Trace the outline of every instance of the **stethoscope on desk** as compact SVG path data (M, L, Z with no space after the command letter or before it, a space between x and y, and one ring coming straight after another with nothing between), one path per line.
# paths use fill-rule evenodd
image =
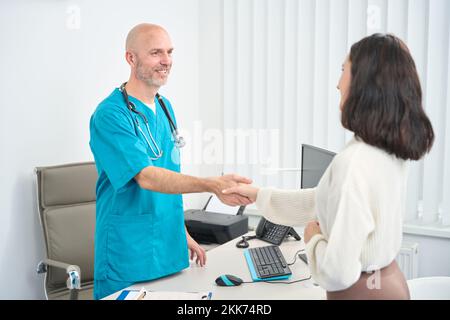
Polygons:
M135 113L141 117L146 125L147 131L152 142L155 147L155 149L152 145L142 130L137 117L135 118L136 126L143 136L154 155L154 157L150 157L151 160L156 160L162 157L163 151L159 147L156 142L151 132L148 124L148 120L145 115L136 109L135 105L131 102L129 100L127 92L125 88L127 81L121 85L119 89L122 93L124 99L128 108L131 112ZM166 116L169 122L170 127L174 141L174 144L178 149L184 147L186 143L183 137L179 135L177 128L171 117L167 108L161 96L156 92L156 97Z

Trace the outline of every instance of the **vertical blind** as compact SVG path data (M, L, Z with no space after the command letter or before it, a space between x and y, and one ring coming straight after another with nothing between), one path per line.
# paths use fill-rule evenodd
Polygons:
M340 125L339 93L336 87L341 73L341 65L352 44L365 36L378 32L395 34L407 43L415 60L424 93L424 107L433 124L436 138L432 151L423 160L411 162L408 186L407 207L405 221L414 221L439 225L450 225L450 110L450 1L446 0L222 0L223 63L224 130L231 134L225 134L225 172L233 171L252 177L257 185L294 189L298 189L300 184L301 143L307 143L338 152L353 135Z

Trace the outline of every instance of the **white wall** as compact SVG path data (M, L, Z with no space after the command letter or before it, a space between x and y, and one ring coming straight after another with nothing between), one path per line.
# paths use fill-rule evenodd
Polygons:
M441 276L450 276L450 239L446 238L409 234L405 233L403 239L406 241L414 243L418 243L418 277Z
M0 299L28 299L43 298L42 277L37 275L34 270L39 260L43 258L43 241L37 215L33 167L80 161L89 161L93 159L89 147L89 118L97 104L122 82L128 79L129 68L124 59L124 40L129 29L139 22L154 22L165 26L171 35L175 48L173 69L168 85L161 90L173 103L180 127L199 119L198 90L199 59L198 54L198 0L132 1L105 0L89 1L48 1L19 0L0 2L0 41L2 49L0 59L1 114L0 119L0 163L2 170L0 192ZM185 165L183 171L194 174L199 174L198 165ZM196 197L187 197L186 206L197 206ZM80 14L80 28L76 30L77 22L77 9Z

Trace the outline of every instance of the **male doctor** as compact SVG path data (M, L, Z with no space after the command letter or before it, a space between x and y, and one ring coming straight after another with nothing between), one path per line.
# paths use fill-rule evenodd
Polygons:
M127 35L125 57L131 69L130 79L100 103L90 119L90 146L94 156L99 177L97 183L95 250L94 297L100 299L137 282L147 281L175 273L189 266L189 248L192 260L196 255L196 262L202 266L206 263L206 253L189 235L184 225L182 193L211 192L216 194L220 200L229 205L246 205L250 203L249 199L239 195L225 195L221 191L238 183L252 183L249 179L235 175L229 175L213 178L201 178L180 174L179 149L183 143L176 134L176 121L170 102L157 94L160 87L166 83L172 66L172 44L168 34L162 27L151 24L138 24Z

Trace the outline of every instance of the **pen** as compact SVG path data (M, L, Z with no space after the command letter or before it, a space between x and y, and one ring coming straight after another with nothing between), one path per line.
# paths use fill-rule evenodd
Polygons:
M137 300L141 300L145 297L146 293L145 289L137 298Z

